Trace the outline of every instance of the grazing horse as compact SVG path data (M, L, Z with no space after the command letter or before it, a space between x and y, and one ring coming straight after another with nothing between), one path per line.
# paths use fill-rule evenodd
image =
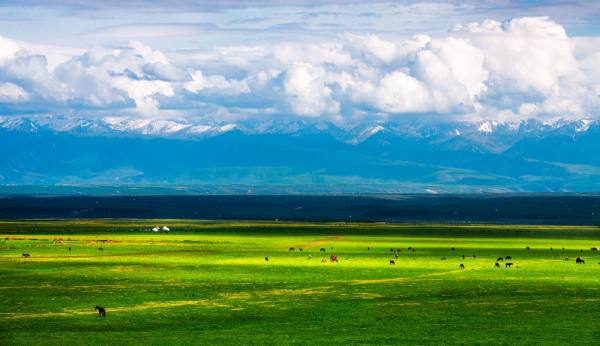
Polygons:
M585 261L582 259L578 257L577 259L576 257L576 264L585 264Z
M330 257L330 261L333 263L334 262L338 263L338 257L335 255L331 255Z
M395 265L396 264L394 260L390 260L389 263L391 265Z
M504 261L504 258L500 257L498 258L497 258L496 262Z
M513 263L509 262L507 262L505 263L505 267L509 268L507 267L512 267Z
M464 263L463 265L462 263L459 265L460 269L465 269Z
M597 247L593 247L589 250L591 250L591 252L597 252L598 250L598 248Z
M288 251L295 251L295 248L294 247L290 247Z
M22 257L27 258L31 257L30 256L30 254L28 253L22 253Z
M390 252L394 252L395 250L392 248L390 248Z
M324 248L320 248L320 252L324 252L327 250Z
M528 246L527 245L526 250L530 250L530 247Z
M500 268L500 266L498 262L496 262L495 265L495 267Z
M510 256L505 256L505 260L512 260L512 257Z
M104 317L106 316L106 312L105 308L98 306L96 306L95 309L96 311L97 309L100 317Z
M269 257L267 256L264 258L267 263L269 261Z

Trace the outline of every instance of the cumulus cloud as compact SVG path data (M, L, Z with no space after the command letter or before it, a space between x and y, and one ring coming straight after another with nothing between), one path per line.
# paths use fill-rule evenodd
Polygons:
M201 117L206 115L247 117L262 116L293 116L345 121L358 117L402 117L407 115L434 114L447 119L464 118L497 120L537 118L581 118L600 117L600 48L591 48L586 38L571 39L561 25L546 17L524 17L501 22L490 20L460 25L442 36L415 35L409 38L390 36L382 37L372 34L347 33L335 39L313 44L301 41L267 46L256 45L221 47L206 51L174 54L160 51L136 41L120 47L96 48L74 56L49 70L45 56L33 54L14 41L0 37L0 104L19 104L19 111L102 113L108 115L131 114L143 117Z

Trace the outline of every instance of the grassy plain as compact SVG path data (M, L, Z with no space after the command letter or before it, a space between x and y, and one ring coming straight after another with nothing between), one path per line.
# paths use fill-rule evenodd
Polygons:
M418 344L593 345L600 341L600 255L589 250L600 245L600 227L485 225L411 225L327 223L210 222L175 220L40 220L0 222L0 345L65 344L205 344ZM494 268L496 258L512 255L513 268ZM168 225L173 230L167 235L147 231L155 225ZM107 308L106 318L97 317L96 304ZM339 257L339 263L320 262L333 253ZM582 257L587 263L575 265L575 257ZM20 257L26 251L31 258Z

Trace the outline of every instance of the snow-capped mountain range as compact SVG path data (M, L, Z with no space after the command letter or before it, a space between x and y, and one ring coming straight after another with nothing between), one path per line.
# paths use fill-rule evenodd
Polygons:
M494 121L466 122L374 121L345 125L298 119L249 120L236 122L209 121L198 123L181 120L157 120L119 117L81 118L62 116L0 116L0 185L73 184L191 184L208 186L208 192L215 186L278 186L271 192L421 192L425 193L491 191L600 191L600 122L596 120L556 121L549 123L533 120L505 123Z

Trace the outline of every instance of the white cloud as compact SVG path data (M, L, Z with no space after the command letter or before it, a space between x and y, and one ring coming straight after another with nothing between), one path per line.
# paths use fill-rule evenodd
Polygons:
M416 35L407 38L390 35L383 37L373 34L347 33L335 39L316 43L299 41L272 45L225 46L203 51L182 51L165 53L138 42L112 48L93 48L82 54L76 53L69 59L49 68L45 56L33 53L11 40L0 37L0 103L17 103L23 111L42 111L48 113L67 110L81 114L87 112L165 118L187 116L235 117L240 116L293 116L332 119L339 121L357 116L385 116L400 117L406 114L433 113L448 117L461 116L471 118L495 120L532 118L600 118L600 51L593 38L570 38L561 25L546 17L525 17L503 22L489 20L458 26L443 36Z
M14 84L10 83L4 83L0 85L0 102L9 103L15 103L26 100L28 96L27 92L20 87Z

